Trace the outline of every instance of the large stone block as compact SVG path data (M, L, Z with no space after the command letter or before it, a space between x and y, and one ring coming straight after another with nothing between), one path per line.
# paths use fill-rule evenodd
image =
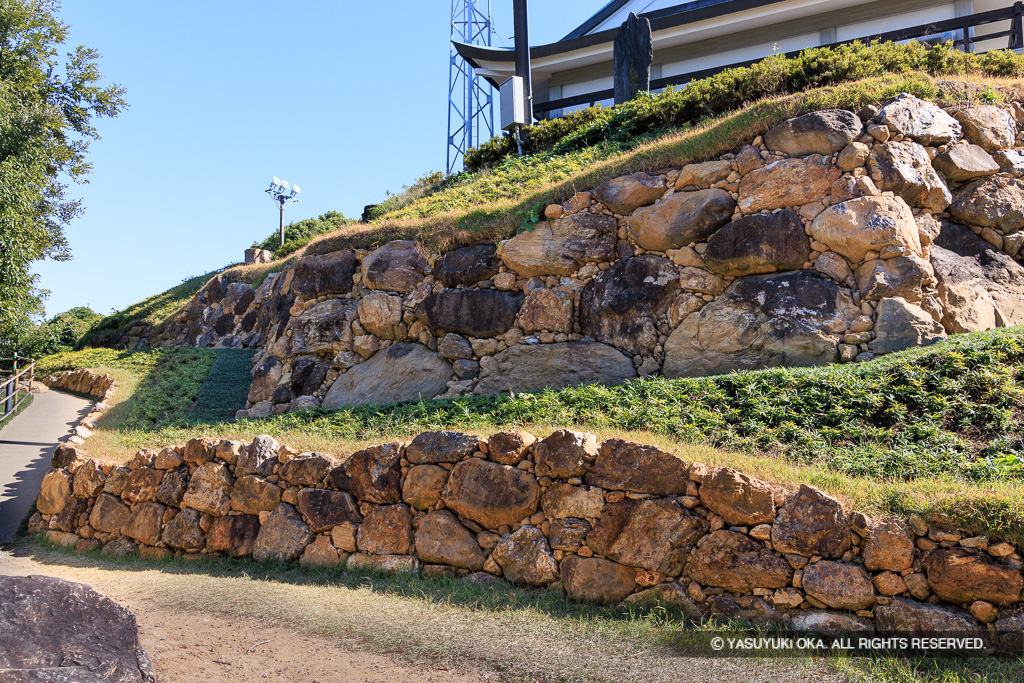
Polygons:
M670 576L678 576L682 571L687 558L694 545L710 528L706 520L687 511L674 500L656 500L626 500L609 506L587 536L587 544L593 551L622 564L643 568Z
M959 636L981 636L983 632L976 620L964 611L955 608L919 602L905 598L895 597L890 605L875 607L875 620L877 629L880 634L922 635L931 636L938 634L947 634Z
M253 550L253 558L259 561L271 560L282 561L295 560L300 556L307 545L313 541L314 535L295 508L289 504L281 503L270 515L260 529Z
M357 265L354 252L349 249L326 254L303 257L297 260L291 282L291 292L305 299L310 299L330 294L344 294L350 292L353 286L353 278Z
M549 388L561 388L592 384L612 386L619 385L637 376L636 370L630 358L610 346L595 342L569 342L565 343L528 345L515 345L495 355L490 363L482 365L481 375L474 394L490 395L508 392L534 392Z
M997 176L974 181L959 188L953 196L953 201L949 208L950 215L957 220L978 226L996 228L1006 233L1012 233L1024 227L1024 183L1021 179Z
M491 556L501 568L506 579L517 585L544 586L557 580L559 576L558 563L554 558L546 538L539 528L527 525L503 537L495 548Z
M344 407L367 404L379 404L422 399L430 399L446 391L448 381L452 376L452 366L436 353L419 344L409 343L397 343L374 355L371 359L352 368L337 379L323 400L323 408L334 410Z
M555 482L545 492L542 498L541 505L546 517L553 520L569 518L574 518L595 520L601 517L605 508L604 492L600 489L576 486L561 482Z
M690 192L678 192L656 205L638 210L628 219L629 231L636 243L649 251L665 251L686 246L694 242L703 242L731 218L736 204L730 194L720 189L709 189Z
M501 265L501 260L496 254L496 246L492 243L484 243L461 248L448 252L436 260L433 270L434 278L448 288L455 288L460 285L471 286L488 279L497 274Z
M829 561L820 561L806 567L802 581L803 589L807 594L834 609L854 611L868 609L874 606L876 597L873 583L865 570L859 566Z
M460 523L456 517L446 510L430 512L423 520L415 534L416 553L423 562L445 564L476 571L481 571L485 558L483 552L474 535Z
M758 214L742 217L724 226L709 238L704 258L706 267L713 272L728 276L739 276L800 269L810 256L810 243L798 215L789 208L772 214Z
M399 339L404 336L403 319L403 302L401 297L392 295L382 292L371 292L359 300L358 307L359 323L370 333L384 339Z
M156 501L172 507L180 507L190 481L190 472L188 466L181 466L165 472L156 493Z
M593 197L615 213L622 215L629 215L639 208L655 203L667 191L662 179L640 172L606 181L597 187L593 192Z
M870 571L884 571L901 572L913 566L915 548L912 533L907 525L902 521L890 519L877 521L869 527L868 535L863 546L862 554L865 568Z
M273 511L281 501L282 491L280 487L260 477L252 475L246 475L237 479L231 493L231 509L250 515L258 515L261 511Z
M896 195L903 198L910 206L921 208L937 213L942 211L952 202L952 196L941 177L932 166L931 160L924 148L913 142L906 141L887 143L874 148L869 158L869 167L872 179L881 191L891 191Z
M945 339L947 335L943 327L921 308L899 297L884 298L878 304L874 331L876 339L868 347L875 353L889 353L919 346L925 346Z
M314 488L303 488L298 495L298 509L309 522L312 531L317 533L330 530L335 526L348 522L357 524L362 521L356 502L348 492Z
M358 530L357 545L360 552L376 555L405 555L410 553L413 543L412 516L407 506L399 504L374 507L368 512Z
M1012 110L991 105L975 105L959 111L954 114L955 119L961 124L964 135L967 139L989 152L994 152L1016 146L1017 122Z
M464 289L430 294L417 308L417 317L426 324L434 335L440 336L446 333L462 334L480 338L488 338L501 335L513 326L524 301L524 294L492 290Z
M387 504L400 502L402 498L401 481L401 471L402 443L394 442L373 447L356 452L331 472L331 483L336 488L348 490L359 500L379 504Z
M599 448L596 436L589 434L560 428L534 446L535 473L540 476L564 479L583 476L597 457Z
M563 276L572 274L585 264L612 260L615 254L616 222L613 217L586 213L575 213L550 222L542 222L529 231L524 232L502 243L498 252L504 263L522 277L549 275Z
M525 471L476 458L471 458L461 462L452 470L442 496L446 506L461 516L469 519L490 530L495 530L502 526L514 525L536 512L540 503L541 488L534 476Z
M233 557L244 557L253 553L260 529L259 518L254 515L233 515L215 519L209 530L206 541L206 552L220 552Z
M629 491L660 496L685 495L689 481L689 465L676 456L654 447L612 438L603 442L594 465L584 478L587 484L607 489Z
M122 534L144 545L155 546L161 539L163 517L166 509L163 505L153 502L147 502L136 505L132 512L130 517L123 530Z
M411 468L406 476L403 486L402 498L404 502L416 509L422 511L434 506L441 499L441 495L448 478L449 471L436 465L418 465Z
M819 155L813 155L806 158L783 159L756 170L744 176L740 182L738 204L741 211L748 214L764 210L798 206L820 200L829 194L832 183L842 175L841 170Z
M367 286L373 289L398 292L403 294L411 292L424 278L428 272L427 254L416 241L392 241L372 252L363 259L361 266L362 281Z
M567 334L572 332L573 324L574 302L573 292L567 288L550 288L538 287L528 291L524 302L517 319L517 324L526 334L544 331Z
M722 588L734 592L747 592L757 588L779 589L789 585L794 571L786 561L765 548L762 544L747 536L733 531L720 530L711 533L690 555L685 574L691 579L703 585Z
M750 526L774 522L775 516L776 504L774 488L766 482L748 476L730 468L718 468L704 476L699 492L701 501L705 507L721 516L727 525Z
M851 545L850 528L847 514L839 501L810 486L802 485L797 493L780 509L772 531L772 540L775 551L786 553L792 553L810 557L817 555L826 558L839 558Z
M164 476L164 471L150 468L142 468L130 472L127 476L124 488L122 492L122 498L131 503L150 501L155 500L160 485Z
M211 462L198 468L192 475L188 488L182 500L182 505L216 516L226 515L230 509L230 501L231 489L235 480L226 464Z
M932 592L944 601L959 604L968 604L981 600L997 605L1009 605L1018 602L1024 589L1024 580L1019 569L996 564L986 557L979 556L964 548L945 548L931 551L924 558L922 562Z
M348 300L330 299L303 311L291 324L288 333L288 352L290 356L310 354L333 354L343 349L352 342L351 322L357 319L358 315L356 302Z
M67 470L57 469L48 472L43 478L40 494L36 502L37 510L43 514L59 514L72 494L74 478Z
M93 459L86 459L79 467L76 471L73 480L73 494L77 497L86 499L95 497L102 492L106 479L106 477L99 463Z
M934 286L936 282L933 268L929 262L913 254L910 253L887 259L877 259L865 262L854 273L862 300L877 300L888 297L898 296L919 301L922 297L924 289Z
M828 155L841 151L848 144L858 139L863 131L863 124L857 115L850 111L835 109L814 112L786 120L764 134L764 142L769 149L781 151L793 157L813 154Z
M205 545L205 534L200 525L201 515L198 511L188 508L182 508L180 512L165 525L162 536L162 541L168 546L182 550L189 550L202 549Z
M560 565L562 580L568 595L580 600L603 603L619 603L636 589L635 570L601 558L586 558L575 555L570 555L563 559Z
M881 252L886 250L906 253L910 252L920 256L922 252L918 228L912 210L901 197L872 197L866 196L856 198L831 206L816 217L811 226L812 237L856 264L862 262L869 251Z
M999 172L1000 167L990 154L980 147L969 143L950 146L947 151L936 156L932 163L933 167L949 181L958 182L968 181L993 175Z
M108 533L119 532L128 522L131 516L131 510L119 500L108 494L101 494L97 499L93 507L90 517L90 525L98 531Z
M876 118L879 122L887 126L892 134L901 134L923 145L943 145L959 138L961 134L961 126L955 119L936 105L922 100L908 93L903 93L881 108Z
M406 448L406 456L412 464L419 464L456 463L474 454L479 444L479 438L474 435L447 430L423 432L414 437Z

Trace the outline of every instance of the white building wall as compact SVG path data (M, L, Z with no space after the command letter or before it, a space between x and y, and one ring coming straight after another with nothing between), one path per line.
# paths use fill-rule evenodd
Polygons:
M784 53L819 45L820 36L818 31L785 39L734 50L729 50L710 55L662 65L662 77L668 77L691 72L769 56L775 53Z
M837 41L843 41L848 40L938 21L955 18L954 4L950 2L948 4L900 14L889 16L837 27Z

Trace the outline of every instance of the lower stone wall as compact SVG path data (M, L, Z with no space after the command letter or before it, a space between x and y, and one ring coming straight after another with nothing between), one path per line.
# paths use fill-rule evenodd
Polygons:
M383 444L340 458L318 453L299 453L264 435L250 443L202 438L158 451L142 450L125 466L93 459L71 447L63 447L46 477L29 528L64 546L151 558L223 555L364 569L464 576L481 580L500 576L516 584L560 590L579 600L633 604L672 603L694 618L717 614L766 621L796 629L893 632L948 631L1020 639L1024 626L1022 559L1014 545L985 537L971 537L919 517L872 519L811 486L794 491L728 469L687 462L651 446L560 429L543 440L523 431L498 433L487 439L451 431L421 433L410 441Z
M42 380L49 388L61 389L91 396L107 403L113 399L116 384L113 377L109 375L95 373L87 369L73 371L66 371L58 375L52 375Z

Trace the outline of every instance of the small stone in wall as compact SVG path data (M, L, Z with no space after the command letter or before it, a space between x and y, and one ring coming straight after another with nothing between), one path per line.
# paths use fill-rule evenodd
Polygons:
M876 601L874 586L870 578L863 568L854 565L828 561L820 561L807 567L804 571L802 584L806 593L834 609L853 611L872 608Z
M317 536L315 541L306 547L299 559L300 565L310 567L333 567L338 566L341 562L341 558L337 548L335 548L329 536Z
M529 290L517 320L517 324L524 332L531 334L547 330L552 332L571 333L573 324L573 292L567 288L545 288L541 287Z
M568 518L575 518L596 520L602 516L605 506L604 492L598 488L591 488L580 486L575 486L562 482L556 482L551 485L544 494L541 503L544 514L549 519L556 520Z
M727 159L686 165L681 170L675 184L675 190L680 191L693 185L699 189L707 189L717 183L727 179L732 171L732 165Z
M528 432L520 430L498 432L490 437L487 442L489 459L502 465L518 465L526 456L529 449L537 441L536 437Z
M871 148L867 145L861 142L851 142L843 148L837 159L837 164L842 171L847 172L854 170L856 168L864 166L869 156Z
M457 334L449 333L439 342L438 351L441 357L449 360L470 359L474 359L474 353L471 345L466 338Z
M559 567L551 552L547 539L538 528L531 526L523 526L514 533L504 536L494 550L491 556L500 567L505 578L515 584L540 587L549 584L559 579Z
M731 468L717 468L704 476L699 492L701 501L708 509L720 515L727 524L745 526L772 523L775 518L776 505L774 488L766 482L752 478Z

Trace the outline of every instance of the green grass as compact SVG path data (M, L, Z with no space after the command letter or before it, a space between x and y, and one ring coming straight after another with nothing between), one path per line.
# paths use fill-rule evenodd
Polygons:
M251 374L254 351L240 350L215 350L216 359L200 389L198 397L187 417L189 421L213 423L232 420L236 411L245 407L246 401L252 378Z

